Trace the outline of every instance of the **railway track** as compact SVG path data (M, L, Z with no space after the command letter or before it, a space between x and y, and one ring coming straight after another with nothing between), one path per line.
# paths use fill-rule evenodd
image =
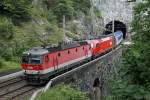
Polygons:
M28 84L25 80L20 77L14 77L16 78L12 78L4 81L0 81L0 100L22 100L26 99L25 100L29 99L33 92L35 92L37 89L42 88L40 86L36 87L38 86L33 86Z

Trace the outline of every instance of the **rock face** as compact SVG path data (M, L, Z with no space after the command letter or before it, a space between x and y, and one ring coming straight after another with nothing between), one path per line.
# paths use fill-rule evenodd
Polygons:
M88 23L84 21L85 17L84 16L80 17L79 18L79 23L80 21L81 25L77 25L81 27L82 26L85 32L89 33L90 32L100 32L98 31L102 32L104 27L107 24L113 20L122 22L122 23L126 25L127 29L127 32L130 28L130 24L133 18L133 6L141 0L136 0L136 2L127 2L127 0L90 0L91 2L92 7L91 6L90 13L91 19L90 23ZM94 9L92 9L96 7L97 8L98 8L101 13L101 17L100 19L96 17L94 13Z
M123 22L127 24L129 24L132 20L133 16L132 18L133 14L132 15L133 10L133 6L136 4L133 2L127 2L127 0L92 0L92 1L94 5L94 6L98 7L98 8L101 12L104 19L104 23L106 24L114 19L114 20L118 20Z
M125 36L127 40L131 40L131 35L129 34L130 32L130 25L133 19L133 8L135 5L136 4L140 2L142 2L142 0L136 0L135 2L131 2L134 0L91 0L91 3L92 5L97 7L101 12L102 18L103 18L103 22L104 24L102 25L103 27L111 23L112 23L113 19L114 21L118 21L127 26L125 28L127 34ZM117 26L119 25L114 25ZM111 26L112 28L112 25Z

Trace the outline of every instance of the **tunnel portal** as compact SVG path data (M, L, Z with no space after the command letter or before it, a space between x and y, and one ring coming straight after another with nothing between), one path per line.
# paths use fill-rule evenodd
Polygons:
M127 28L125 24L123 22L116 20L114 22L114 32L118 31L122 31L123 33L123 37L125 40L126 36ZM108 24L107 23L105 27L107 30L105 32L106 36L107 35L112 33L112 24L113 22L112 21L110 22Z

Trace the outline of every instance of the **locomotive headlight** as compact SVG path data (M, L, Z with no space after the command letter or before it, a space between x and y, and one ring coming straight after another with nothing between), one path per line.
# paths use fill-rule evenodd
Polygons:
M34 68L30 66L27 68L30 69L30 70Z
M91 44L91 48L95 47L94 46L92 42Z
M110 45L112 45L112 42L110 42Z

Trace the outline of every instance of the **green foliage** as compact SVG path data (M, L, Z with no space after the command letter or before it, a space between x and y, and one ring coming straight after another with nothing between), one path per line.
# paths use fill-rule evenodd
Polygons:
M44 0L44 1L47 5L48 9L50 9L50 14L52 14L52 15L57 17L58 22L62 22L63 16L64 15L65 15L67 20L68 20L72 19L74 15L76 16L79 12L80 11L86 14L88 14L89 10L91 6L90 4L90 0Z
M31 10L32 14L31 17L32 15L32 19L47 19L48 17L48 13L47 9L42 8L38 6L33 6Z
M52 23L56 23L57 21L57 17L51 9L49 9L48 12L48 21L50 21Z
M39 0L35 1L31 0L0 0L0 53L0 60L0 66L3 66L3 68L10 69L7 65L6 63L4 66L3 59L5 63L6 62L9 62L18 63L23 52L33 47L38 46L45 44L51 44L55 43L55 44L62 41L63 33L62 29L57 27L62 23L63 15L67 16L66 17L66 21L69 21L74 18L74 14L75 15L80 11L81 11L87 14L90 7L90 1L88 0L82 0L78 2L78 0ZM67 33L69 37L75 37L74 34L70 34L69 30ZM70 26L72 27L71 31L75 32L76 30L74 26Z
M90 0L73 0L73 5L76 12L74 13L76 14L80 11L85 12L83 13L88 14L91 7Z
M10 17L15 24L21 23L19 22L21 21L26 21L30 19L30 14L31 16L30 12L31 4L31 0L18 0L20 1L16 0L1 0L0 3L0 14L6 16Z
M96 16L96 17L101 18L102 17L101 12L97 9L99 8L94 7L94 12Z
M2 59L0 59L0 72L5 72L3 71L11 70L18 69L19 63L18 62L6 61ZM10 65L11 65L11 66L10 67Z
M92 16L88 15L84 17L86 18L85 19L86 23L90 24L92 21Z
M68 0L60 0L56 1L56 4L54 8L52 8L52 9L57 17L57 20L60 22L62 22L63 16L64 14L67 20L70 20L73 16L74 10L72 6L72 1Z
M14 31L13 27L14 27L12 22L10 21L12 20L5 17L0 16L0 39L11 39L13 37Z
M1 69L3 65L3 61L1 57L0 59L0 67Z
M20 24L24 21L27 21L31 19L31 0L19 0L21 1L13 0L1 0L0 3L0 43L1 47L0 50L1 52L0 57L1 57L5 60L18 61L16 55L18 55L21 53L18 54L18 48L23 44L19 44L22 41L17 41L17 43L13 40L16 36L17 31L16 30L16 25L22 25ZM16 44L18 44L20 45L17 48Z
M149 42L150 34L150 9L149 11L150 5L150 1L148 0L145 1L147 2L138 4L134 9L134 19L132 23L132 30L135 34L132 37L133 42L134 44L127 49L123 54L124 58L123 65L122 69L119 72L119 74L115 81L112 81L112 94L115 96L120 98L120 100L149 100L150 98L150 67L149 69L150 63L150 40Z
M45 93L42 94L35 99L37 100L88 100L88 99L84 93L80 92L80 91L73 88L69 85L68 85L60 84L62 85L58 85L53 88L49 90Z
M150 34L150 12L149 8L150 6L150 2L149 0L145 0L148 2L144 3L141 3L135 7L134 15L135 13L134 19L135 19L132 24L132 31L136 32L135 33L135 35L131 38L133 38L133 42L136 44L131 47L132 59L130 60L133 60L131 65L127 65L133 68L131 68L132 72L128 72L130 73L134 76L133 79L135 84L138 84L143 86L148 87L150 82L150 74L149 70L150 60L150 42L149 40L150 36L149 32ZM127 63L129 63L132 61L128 61L127 59Z

